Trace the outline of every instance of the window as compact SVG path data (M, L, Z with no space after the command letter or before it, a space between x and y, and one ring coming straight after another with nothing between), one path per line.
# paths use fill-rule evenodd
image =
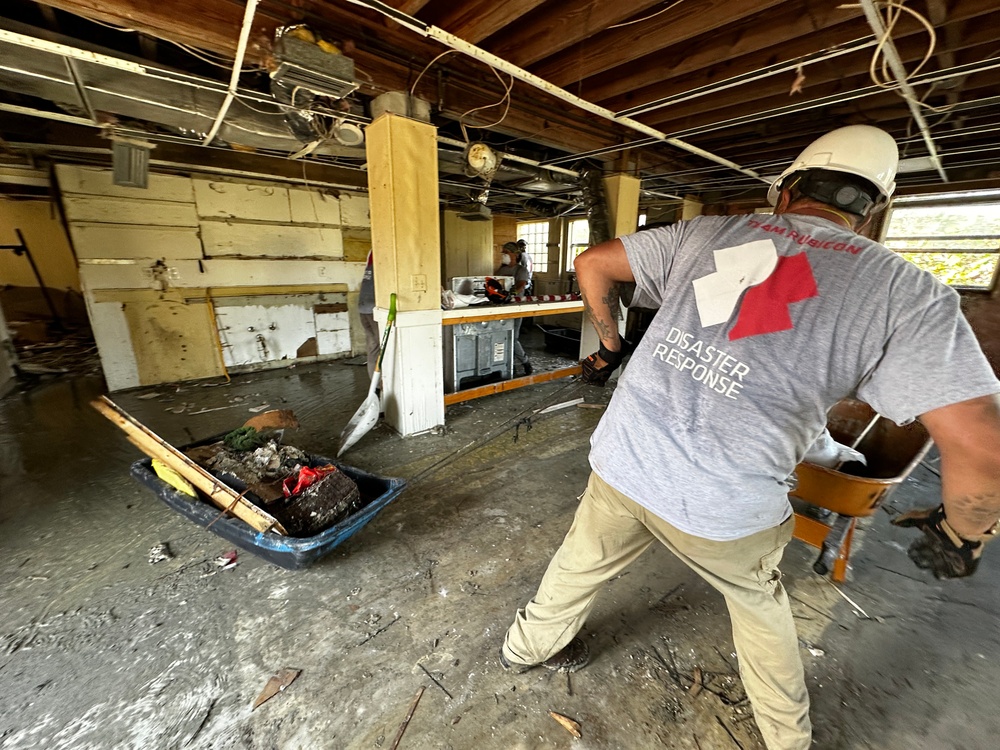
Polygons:
M918 266L929 271L946 284L967 289L989 289L993 282L1000 257L1000 200L989 202L970 202L970 196L959 198L960 194L949 194L950 202L926 198L902 198L895 201L888 220L884 244ZM955 204L956 197L963 200L961 205Z
M567 221L567 231L566 246L567 250L566 265L566 270L571 273L574 269L574 262L577 256L589 247L589 221L585 218L580 219L575 219Z
M545 221L518 223L517 228L518 238L525 240L527 246L526 251L532 263L532 269L534 273L545 273L548 269L548 256L549 222Z

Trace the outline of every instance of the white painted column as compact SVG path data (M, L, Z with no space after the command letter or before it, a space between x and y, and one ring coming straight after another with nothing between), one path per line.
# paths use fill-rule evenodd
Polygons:
M436 127L388 112L378 117L366 130L373 259L377 307L375 317L384 326L391 293L397 294L397 318L383 362L383 405L386 421L404 436L432 430L444 424L442 331L440 301L441 262Z

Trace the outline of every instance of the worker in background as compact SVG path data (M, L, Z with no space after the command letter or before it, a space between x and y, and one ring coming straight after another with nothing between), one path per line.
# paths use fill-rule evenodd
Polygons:
M531 284L531 275L523 260L525 255L515 242L508 242L503 245L503 251L501 255L501 265L497 270L496 275L513 277L514 281L509 291L511 295L525 295ZM522 366L525 377L532 374L533 368L519 339L523 318L514 318L513 339L514 355L518 363Z
M635 281L637 304L659 310L632 357L591 440L591 478L567 536L548 567L535 597L517 613L499 653L505 667L521 670L537 665L570 671L586 665L589 649L577 635L603 585L658 540L724 596L729 610L742 680L769 750L807 750L812 742L808 695L791 611L778 566L795 523L787 497L792 470L825 426L828 409L845 397L858 397L901 425L919 417L941 451L943 504L905 514L894 521L924 532L909 548L912 560L942 578L974 574L986 540L997 533L1000 497L1000 386L961 312L957 293L887 248L857 234L890 199L899 155L891 135L871 126L851 126L830 132L807 147L768 191L775 215L704 217L616 239L586 250L576 261L581 292L602 344L584 363L584 378L601 386L623 360L615 285Z
M531 286L533 282L530 281L533 276L533 261L527 250L527 241L523 239L518 239L516 243L520 254L518 257L518 262L526 268L529 276L529 288L525 293L531 293Z
M371 250L368 255L366 266L359 289L358 308L366 342L367 364L368 373L370 379L374 374L380 350L380 343L378 326L374 319L375 293L373 271L373 255Z

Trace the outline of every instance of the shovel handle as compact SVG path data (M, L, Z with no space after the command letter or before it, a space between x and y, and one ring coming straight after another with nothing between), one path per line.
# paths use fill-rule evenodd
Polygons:
M391 293L390 298L390 302L385 331L383 337L379 355L376 365L375 372L381 372L382 363L387 346L389 336L391 329L396 317L396 307L397 297L396 293Z

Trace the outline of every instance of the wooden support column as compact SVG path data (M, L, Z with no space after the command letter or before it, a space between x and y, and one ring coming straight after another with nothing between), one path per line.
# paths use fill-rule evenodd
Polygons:
M637 227L639 207L640 180L632 175L624 174L616 174L603 179L608 211L609 227L614 238L636 232ZM581 359L588 356L599 348L599 339L588 317L584 314L582 329L580 355ZM623 316L618 325L620 333L624 335L626 322L624 317L628 310L622 309Z
M681 220L688 220L701 215L704 205L693 196L685 196L683 202Z
M384 326L391 293L397 293L396 331L390 338L383 364L382 402L387 422L405 437L436 428L444 424L442 326L439 286L441 275L436 127L388 112L375 120L366 130L372 243L376 299L376 319Z

